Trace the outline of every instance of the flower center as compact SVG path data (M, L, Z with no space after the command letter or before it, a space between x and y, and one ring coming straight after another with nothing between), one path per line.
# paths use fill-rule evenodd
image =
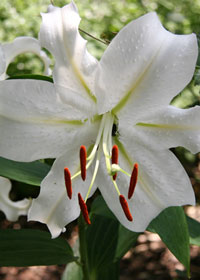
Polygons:
M82 180L85 182L87 170L95 160L95 165L92 178L86 195L84 200L79 192L78 194L78 199L81 211L85 220L88 224L91 224L87 208L86 202L89 196L95 181L98 171L102 154L104 155L107 172L119 197L119 201L126 217L129 221L133 220L131 213L128 206L128 203L124 196L120 192L116 180L117 176L117 172L121 172L125 174L130 177L130 181L128 195L128 199L130 199L134 192L137 181L138 175L138 163L134 164L132 174L130 174L121 168L118 163L118 158L119 150L117 145L112 146L112 136L116 136L117 132L117 126L114 122L114 116L110 113L105 113L102 118L97 136L96 141L88 157L87 152L85 145L80 147L80 170L72 176L71 175L69 170L66 166L64 169L64 176L67 193L70 200L72 197L72 180L81 175Z

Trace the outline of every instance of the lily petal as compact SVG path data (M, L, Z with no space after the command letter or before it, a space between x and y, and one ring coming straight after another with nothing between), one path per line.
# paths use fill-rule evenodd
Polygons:
M102 57L97 75L97 80L96 93L98 101L98 109L99 113L104 113L111 110L115 114L122 116L127 115L132 118L137 122L147 112L155 111L158 106L168 105L173 97L179 93L189 82L192 78L195 67L198 51L196 36L194 34L188 35L175 35L164 29L155 13L150 13L126 25L113 40Z
M51 74L51 70L50 70L49 66L51 62L44 51L41 50L41 47L38 40L34 38L30 37L18 37L11 43L6 43L2 45L2 49L4 53L6 62L6 68L7 68L14 58L20 54L27 52L31 52L34 53L39 56L42 60L44 64L45 69L44 70L44 74L49 75ZM1 80L5 79L5 74L0 77Z
M80 209L78 201L78 193L80 192L83 198L85 197L92 177L91 169L90 167L87 173L87 177L85 181L83 181L80 175L73 180L72 181L72 198L70 199L68 198L64 181L64 168L68 167L72 176L78 171L80 167L79 156L80 144L87 144L86 148L93 137L94 130L94 129L85 130L85 134L78 137L76 142L73 142L73 148L71 144L66 153L55 161L50 172L43 181L41 185L41 190L38 198L33 201L32 206L28 215L28 220L36 220L46 224L51 232L53 238L57 237L62 231L65 226L66 225L77 218L80 213ZM92 193L91 191L90 196L93 194L97 187L93 186Z
M70 145L79 138L87 125L87 116L83 113L68 105L61 103L57 98L53 84L45 81L23 80L10 80L0 82L0 129L1 133L0 142L0 155L4 157L19 161L31 161L38 159L50 157L54 158L63 154Z
M156 150L166 149L179 146L183 146L189 150L193 153L197 153L200 149L200 107L198 106L188 109L181 109L171 106L169 106L151 115L149 115L147 119L144 118L141 122L134 126L127 125L127 118L120 122L119 131L122 129L124 133L128 135L133 139L137 139L152 148Z
M0 210L1 210L5 213L6 217L9 221L16 221L20 215L27 215L28 210L31 204L31 200L27 199L22 199L24 200L13 202L9 197L9 193L11 189L11 183L8 179L1 177L0 178Z
M121 140L121 145L126 148L127 155L125 156L120 152L119 162L121 167L130 172L133 167L133 163L137 162L139 166L139 176L135 191L132 198L129 200L127 199L130 211L133 217L133 222L129 222L126 218L119 202L119 198L105 169L101 169L103 165L101 165L98 176L98 186L108 206L115 215L124 226L132 231L143 232L146 228L151 220L157 216L162 210L170 206L178 206L188 204L195 205L195 199L193 189L186 173L182 166L173 153L167 150L159 151L159 153L150 149L141 143L133 142L132 138L122 137ZM116 181L120 190L121 194L127 197L129 184L129 177L123 174L118 172ZM134 158L128 156L134 154Z
M96 107L96 105L90 103L92 101L84 97L81 93L77 92L76 92L72 89L55 84L55 89L57 94L60 98L61 102L62 102L75 108L86 114L89 118L93 117L96 113L97 112Z
M49 50L54 56L56 61L53 73L54 83L57 85L72 89L73 91L78 92L85 98L91 101L91 106L94 106L96 98L92 93L94 80L94 76L97 65L97 60L87 52L86 45L86 41L80 35L78 29L80 18L74 2L72 2L62 8L55 7L51 5L49 7L49 12L42 14L42 24L39 36L40 41L42 46Z

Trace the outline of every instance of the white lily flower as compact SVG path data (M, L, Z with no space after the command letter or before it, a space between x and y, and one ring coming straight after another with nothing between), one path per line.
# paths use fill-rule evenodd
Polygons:
M80 20L76 6L73 2L61 8L49 6L49 12L42 15L43 19L40 34L40 43L54 55L56 63L53 74L54 84L43 81L5 81L0 84L0 128L2 132L0 139L0 155L17 161L30 161L42 158L56 158L51 170L42 183L39 197L33 201L29 214L29 220L37 220L47 225L53 237L58 236L67 224L78 217L81 209L87 223L90 223L85 203L98 187L108 206L124 226L133 231L144 231L150 222L154 218L166 207L195 203L194 193L188 177L182 166L169 148L179 146L183 146L194 152L200 151L200 128L199 123L200 111L198 107L182 110L169 105L171 99L183 89L192 78L197 57L197 41L195 35L174 35L164 29L155 13L150 13L130 23L120 31L108 47L99 63L86 51L86 41L79 35L78 28Z
M1 63L0 68L0 80L4 80L6 77L6 71L8 66L16 56L26 52L31 52L35 54L40 57L44 64L44 74L46 75L50 75L51 73L49 66L51 62L45 52L41 50L41 47L38 40L34 38L30 37L17 37L13 42L0 45L0 59ZM1 70L2 67L2 72Z
M27 215L27 213L29 209L31 204L31 200L29 199L25 199L18 201L12 201L9 197L9 193L11 189L11 184L10 180L6 179L7 178L0 177L0 210L4 212L6 216L7 220L12 221L16 221L20 215Z

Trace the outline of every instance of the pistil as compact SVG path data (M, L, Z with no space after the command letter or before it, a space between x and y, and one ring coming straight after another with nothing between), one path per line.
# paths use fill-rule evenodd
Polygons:
M114 145L112 149L112 161L111 159L112 163L113 164L118 164L118 146L116 145ZM113 180L116 180L117 175L117 171L113 176Z

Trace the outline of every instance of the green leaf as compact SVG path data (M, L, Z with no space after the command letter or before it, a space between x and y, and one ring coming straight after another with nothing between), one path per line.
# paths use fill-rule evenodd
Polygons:
M161 214L152 221L147 230L157 233L168 248L181 263L186 267L188 274L190 270L190 261L189 240L189 236L188 227L186 219L185 214L182 207L170 207L161 212Z
M85 235L86 251L87 255L83 258L81 255L81 259L87 266L87 270L86 268L87 274L83 280L100 280L102 279L107 280L114 279L118 280L118 262L114 262L115 253L117 245L118 237L118 230L119 224L116 220L108 218L98 215L93 215L90 226L86 227Z
M62 276L62 279L60 280L83 280L83 274L82 269L80 265L74 262L70 263L69 263L66 268Z
M25 266L46 265L65 264L76 260L76 257L73 256L73 252L70 246L64 239L60 238L52 239L49 233L36 230L19 230L7 229L5 230L0 230L0 266Z
M73 263L69 263L66 267L61 280L83 280L83 272L81 263L77 262L71 262ZM72 249L74 254L75 255L79 258L80 258L80 254L79 249L80 251L79 244L79 239L77 239L75 244L74 245ZM80 235L80 228L79 230L79 237Z
M99 271L96 277L97 280L112 280L110 279L118 280L119 278L119 262L115 262L115 263L110 264L112 265L107 266L103 269ZM79 279L78 277L77 279Z
M12 76L8 78L7 79L7 80L16 79L29 79L42 80L47 81L53 83L53 79L51 77L47 76L40 75L30 74L22 74L24 75L20 75Z
M50 169L49 165L36 161L28 163L25 163L13 161L0 157L0 176L1 176L14 180L32 185L40 186L40 184L44 177L46 176Z
M200 85L200 69L197 69L194 75L194 81L195 85Z
M133 232L127 229L123 226L120 223L118 231L118 241L116 250L115 255L115 260L120 260L130 248L133 248L137 241L137 239L140 234L141 233L135 232Z
M87 250L88 260L88 264L90 273L94 276L94 274L98 275L98 272L113 262L117 245L118 235L118 227L119 225L117 221L101 216L97 215L93 215L93 218L91 219L92 225L87 227L86 234Z
M113 263L105 267L104 269L98 270L96 274L92 276L91 280L108 280L112 279L117 280L119 279L119 262L115 262L117 263ZM65 270L61 280L83 280L83 274L82 269L80 265L74 262L68 264Z
M98 196L92 204L91 213L92 214L103 216L110 219L115 220L118 225L118 230L117 234L118 236L116 249L114 258L113 262L117 261L122 258L127 251L134 246L140 233L130 231L120 224L116 218L107 206L102 196Z
M191 245L195 245L200 246L200 223L197 221L187 216L186 215L189 230L190 242Z
M109 213L110 210L108 210L108 217L100 214L99 210L101 209L106 210L102 212L107 213L107 207L104 201L101 196L96 198L92 205L90 215L91 225L87 226L83 220L82 214L80 217L79 222L80 246L81 262L84 263L83 271L84 275L84 280L119 279L117 278L118 272L118 264L114 261L116 248L117 248L119 222L114 218L110 218Z
M198 47L199 53L198 51L197 65L198 66L200 66L200 36L198 33L197 37Z
M93 212L95 215L99 215L102 216L116 220L115 216L114 215L107 206L102 196L101 195L97 196L97 197L92 204L92 207L90 212L92 216Z

